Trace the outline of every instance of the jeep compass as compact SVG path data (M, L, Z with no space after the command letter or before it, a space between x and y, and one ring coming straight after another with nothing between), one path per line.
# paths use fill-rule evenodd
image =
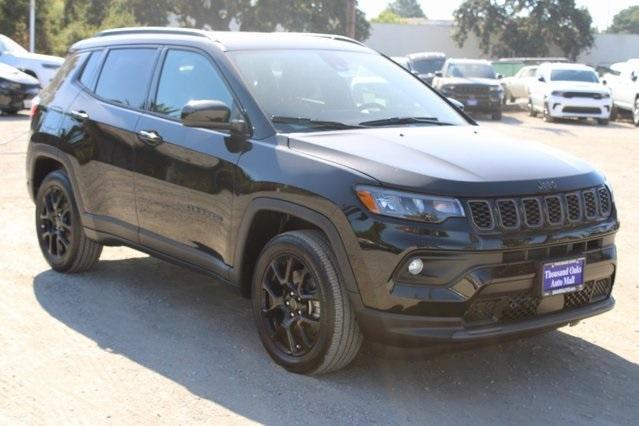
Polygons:
M431 345L463 346L551 330L612 309L616 264L615 233L619 227L612 190L600 172L568 154L485 131L442 95L387 58L353 40L342 37L318 34L214 32L184 29L128 28L106 31L72 46L62 67L34 107L27 161L28 190L35 202L36 234L42 253L54 270L67 273L87 271L97 262L104 245L126 245L230 283L251 299L258 336L274 361L293 373L319 374L345 367L356 355L364 339L379 345L420 348Z

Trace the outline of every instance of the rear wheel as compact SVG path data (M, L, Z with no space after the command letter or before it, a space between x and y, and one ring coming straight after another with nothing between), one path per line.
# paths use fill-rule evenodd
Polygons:
M319 374L337 370L349 364L357 354L362 342L362 337L347 295L340 282L335 259L329 244L322 234L316 231L293 231L275 237L266 245L259 257L253 280L253 311L259 335L266 350L274 361L291 372L303 374Z
M67 174L61 170L56 170L45 177L38 191L36 198L36 231L41 250L46 260L53 269L60 272L82 272L91 268L99 258L102 250L102 245L87 238L84 234L80 221L78 210Z

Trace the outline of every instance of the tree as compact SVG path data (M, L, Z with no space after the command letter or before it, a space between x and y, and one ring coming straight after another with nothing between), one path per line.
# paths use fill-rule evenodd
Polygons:
M398 15L389 9L385 9L375 18L372 19L371 22L376 23L380 23L395 24L402 23L402 18Z
M498 57L527 56L548 56L551 46L556 46L568 57L574 60L583 50L592 46L594 42L592 19L587 9L576 7L574 0L465 0L454 13L455 22L454 39L461 48L471 33L479 39L479 45L483 53Z
M392 12L398 16L402 18L427 18L417 0L396 0L389 5L386 10Z
M624 33L639 34L639 5L635 6L632 6L622 10L614 16L612 26L608 30L608 32L615 33Z

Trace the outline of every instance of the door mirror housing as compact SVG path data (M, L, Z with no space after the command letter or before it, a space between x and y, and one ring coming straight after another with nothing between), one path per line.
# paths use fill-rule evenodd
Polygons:
M539 82L546 82L545 77L543 76L539 76L538 79Z
M632 71L632 72L630 76L630 77L633 82L638 80L637 72L636 71Z
M447 97L448 101L454 105L457 108L463 111L464 109L464 104L461 102L453 98Z
M436 71L434 74L435 77L441 77L439 78L443 77L443 72L441 71Z
M194 100L187 103L183 108L181 112L181 120L183 125L187 127L202 128L217 130L227 130L234 134L247 133L247 126L245 121L241 120L230 120L231 110L224 102L217 100Z
M496 77L499 81L500 80L504 78L504 76L502 74L498 73L497 72Z

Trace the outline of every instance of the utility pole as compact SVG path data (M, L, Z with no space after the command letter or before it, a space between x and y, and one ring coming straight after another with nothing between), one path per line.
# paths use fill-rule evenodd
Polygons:
M356 0L346 0L346 36L353 38L355 38L356 18Z
M35 0L30 0L29 13L29 48L30 52L35 52L35 10L36 6L35 4Z

